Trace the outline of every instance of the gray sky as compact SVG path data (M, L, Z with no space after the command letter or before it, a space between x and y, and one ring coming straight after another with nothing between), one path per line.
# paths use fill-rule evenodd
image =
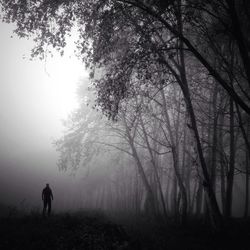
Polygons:
M19 39L16 37L11 38L12 35L13 25L5 24L0 23L0 115L0 166L1 170L0 179L1 185L0 202L19 202L24 199L28 200L32 200L32 204L40 204L40 192L45 183L49 182L62 199L63 188L70 184L70 189L75 188L71 185L77 181L63 173L59 173L56 165L57 155L51 143L53 138L58 138L62 133L63 129L61 120L67 117L70 111L77 105L75 95L76 84L80 77L86 77L87 73L85 72L84 67L74 56L72 41L69 41L69 45L63 58L56 55L52 59L48 58L46 62L38 60L29 61L29 53L33 45L32 40Z

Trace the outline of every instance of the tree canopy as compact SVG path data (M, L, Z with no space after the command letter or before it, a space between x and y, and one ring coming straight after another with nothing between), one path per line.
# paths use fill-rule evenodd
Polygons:
M1 0L2 20L6 22L15 22L17 26L16 33L21 37L33 35L36 45L32 52L32 56L42 56L50 51L50 48L55 48L63 53L63 49L66 43L66 36L70 34L72 27L77 27L79 36L77 42L79 55L91 70L92 77L95 69L106 67L101 79L96 80L99 104L106 113L117 113L119 101L129 95L131 91L131 75L135 80L135 73L146 81L152 76L151 71L155 64L173 64L177 61L176 52L179 48L192 56L227 92L244 111L250 114L249 96L250 78L249 39L249 17L250 7L247 1L235 1L231 0L217 1L206 1L194 0L186 1L174 0L170 1L138 0L73 1L60 0L46 1L21 0L13 1L5 1ZM232 53L236 57L232 63ZM181 41L184 47L179 46ZM235 84L231 84L233 78Z

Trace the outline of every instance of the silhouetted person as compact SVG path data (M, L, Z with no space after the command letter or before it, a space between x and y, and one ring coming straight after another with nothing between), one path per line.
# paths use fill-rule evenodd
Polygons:
M49 184L46 184L46 187L43 189L42 194L43 206L44 204L43 211L43 216L45 216L46 210L48 206L48 216L50 216L51 210L51 201L53 200L53 196L52 191L49 186Z

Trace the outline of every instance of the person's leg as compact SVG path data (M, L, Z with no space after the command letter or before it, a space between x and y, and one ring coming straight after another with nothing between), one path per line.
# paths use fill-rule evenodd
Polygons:
M44 204L43 211L43 215L44 217L46 212L47 206L47 200L44 200L43 203Z
M50 216L51 210L51 200L48 200L48 216Z

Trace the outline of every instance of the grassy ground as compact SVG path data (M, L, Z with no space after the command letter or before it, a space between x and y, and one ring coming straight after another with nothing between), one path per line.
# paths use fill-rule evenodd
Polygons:
M204 224L203 221L193 219L188 222L187 226L183 227L173 222L163 223L162 220L151 222L146 218L132 218L129 220L126 216L123 220L122 218L115 220L120 224L122 224L128 235L130 249L155 250L232 250L250 250L250 220L235 219L225 225L223 230L219 232L213 231L209 226Z
M71 214L54 215L48 218L44 218L39 215L32 215L19 218L2 218L0 221L0 250L19 249L26 249L24 250L32 249L36 250L49 249L57 249L61 250L68 249L76 249L74 250L83 249L106 249L126 249L128 244L125 238L125 234L120 227L110 222L100 215L92 214L93 215L81 213L83 214L79 214L69 215Z
M127 216L122 217L118 219L109 218L99 213L92 213L83 212L72 214L61 214L53 215L47 219L38 214L32 214L27 216L3 218L0 219L0 250L19 249L32 249L36 250L45 249L57 249L61 250L68 249L82 249L86 250L91 249L96 250L100 249L107 250L164 250L175 250L179 249L184 250L227 250L231 249L240 250L250 250L250 223L247 221L234 221L227 226L223 232L217 233L212 232L208 227L196 221L191 223L185 228L171 224L165 224L160 221L156 222L150 222L144 218L137 219Z

